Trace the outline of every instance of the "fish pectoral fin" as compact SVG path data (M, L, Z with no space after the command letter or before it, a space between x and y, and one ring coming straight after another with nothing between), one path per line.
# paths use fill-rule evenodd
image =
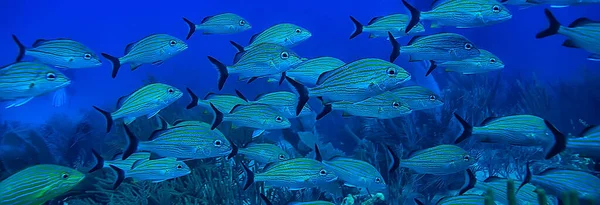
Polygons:
M549 7L554 8L565 8L570 6L568 5L552 5Z
M64 89L57 90L54 94L53 97L53 103L52 103L54 107L60 107L66 103L68 98L67 99L66 88L62 88Z
M136 118L134 117L127 117L125 118L124 119L124 123L127 125L131 124Z
M254 132L253 130L252 138L254 138L258 137L266 132L266 130L255 130Z
M8 108L17 107L21 106L25 104L34 98L35 97L29 97L31 98L26 98L16 99L9 103L10 104L6 107L4 108Z
M151 113L147 114L147 119L149 119L157 115L161 110L158 110L158 111Z
M571 40L565 40L562 45L565 47L572 48L579 48L579 46L575 45L575 43Z
M154 62L153 61L152 65L159 66L163 64L165 62L161 60L158 61Z
M139 68L142 64L134 63L130 63L131 71L133 71Z
M162 180L155 180L151 182L153 183L159 183L167 180L164 179Z
M588 59L588 60L595 61L600 61L600 54L593 54L589 56Z
M379 37L375 34L370 34L369 37L369 38L373 39L371 38L376 38ZM389 38L389 37L388 36L388 38Z

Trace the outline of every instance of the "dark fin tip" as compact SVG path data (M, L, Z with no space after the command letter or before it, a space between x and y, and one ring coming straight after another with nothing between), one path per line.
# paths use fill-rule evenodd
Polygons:
M416 198L414 198L414 202L418 205L424 205L424 203L418 199Z
M239 149L232 141L228 139L232 147L232 151L231 152L228 156L227 159L230 159L234 157L238 153Z
M567 140L566 136L559 131L555 126L545 119L544 122L546 125L551 131L555 138L555 142L551 149L547 154L544 159L549 159L560 153L566 149L567 141Z
M316 116L316 120L320 120L321 119L325 116L332 111L332 105L330 104L325 104L324 107L324 109Z
M244 49L244 47L237 43L233 41L230 41L230 42L238 51L238 53L246 51Z
M246 174L246 178L244 188L243 186L243 190L247 190L254 182L254 174L243 162L242 165Z
M113 123L113 119L111 113L109 113L95 106L93 106L93 108L100 112L102 114L103 114L106 120L107 125L106 132L109 133L112 127Z
M243 100L247 102L249 102L247 98L243 95L243 93L236 89L235 88L236 95Z
M130 156L137 151L137 148L139 144L139 140L127 126L128 125L123 124L127 137L127 146L123 154L122 159L123 160L125 160Z
M191 101L189 105L187 105L186 109L190 109L196 107L198 104L198 100L199 100L197 96L191 89L186 87L186 89L191 98Z
M317 144L314 145L315 153L315 160L318 160L316 161L322 162L322 156L319 149Z
M419 23L421 14L419 10L418 10L407 2L405 1L407 0L402 0L402 1L406 8L410 11L411 17L410 21L405 30L405 33L409 33L411 29Z
M464 187L460 190L459 195L461 195L468 191L469 190L475 187L475 185L477 181L475 174L473 173L471 169L467 169L466 171L467 175L466 179L465 177L466 182Z
M113 186L113 190L116 190L124 180L125 178L125 172L121 169L113 165L108 165L117 173L117 177Z
M92 169L87 172L90 173L91 173L101 169L104 167L104 160L99 153L97 153L93 148L92 150L93 156L94 156L96 160L96 164Z
M262 199L265 203L267 205L272 205L272 203L264 194L260 193L261 200Z
M472 134L473 127L461 117L458 114L454 113L455 118L457 119L462 126L463 127L463 131L461 135L454 141L454 144L457 144L463 141L471 136Z
M430 63L431 65L428 71L427 71L425 76L429 76L437 67L437 64L436 66L435 61L431 60L430 59Z
M351 15L350 18L354 24L355 26L355 30L352 35L351 35L349 39L353 39L354 38L363 32L363 25L353 17Z
M218 89L221 91L229 75L227 68L228 67L216 59L210 56L208 56L209 61L216 66L219 73L218 80Z
M291 78L286 76L286 80L293 86L298 93L299 95L298 99L298 103L296 107L296 115L299 116L304 107L308 101L309 99L309 95L308 90L305 86Z
M223 119L224 116L222 112L220 112L211 102L210 105L212 109L215 114L215 118L212 124L211 129L212 130L213 130L222 123Z
M105 53L101 53L101 55L107 59L113 64L113 68L112 73L111 75L113 79L116 78L118 72L121 65L120 62L121 61L117 58Z
M529 160L526 164L526 175L524 179L521 184L517 190L515 194L517 194L520 189L525 185L531 181L532 175L530 168L530 164Z
M18 55L16 59L16 62L20 62L23 58L25 56L26 48L18 39L16 35L13 34L12 37L15 42L17 45L19 49L19 51Z
M196 28L195 24L184 17L183 18L183 19L187 24L189 27L189 31L187 35L186 40L189 40L196 30Z
M400 160L396 153L393 150L389 145L386 145L386 147L392 157L392 164L389 169L389 173L392 173L399 168L400 162Z
M391 33L392 32L388 32L388 36L390 43L391 41L392 47L392 51L390 55L390 62L392 62L392 63L399 57L400 53L400 45Z
M542 31L536 35L537 40L538 39L543 38L557 34L560 27L561 26L557 19L554 16L550 10L546 8L544 11L547 18L549 22L549 26L546 30Z

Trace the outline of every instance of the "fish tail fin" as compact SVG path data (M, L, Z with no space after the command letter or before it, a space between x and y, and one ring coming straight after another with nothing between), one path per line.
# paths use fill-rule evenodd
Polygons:
M105 161L98 152L93 149L92 150L93 156L94 156L96 160L96 164L92 169L87 172L90 173L91 173L101 169L104 167L104 163Z
M286 76L286 80L291 84L298 93L299 94L297 107L296 108L296 115L299 116L299 115L308 101L309 99L309 92L307 87L302 84L291 78Z
M392 51L390 57L390 62L392 62L392 63L399 57L400 53L400 45L391 33L392 32L388 32L388 36L392 45Z
M128 127L124 124L123 126L125 130L127 138L127 145L125 151L124 151L122 156L122 160L125 160L130 156L137 151L139 144L139 140Z
M465 169L465 183L461 189L459 193L459 195L461 195L473 188L474 188L477 181L475 174L473 173L471 169L467 169L466 171Z
M235 88L235 92L238 97L247 102L249 102L249 100L244 96L242 92L236 89Z
M260 193L261 200L262 199L265 203L267 205L273 205L272 203L264 194Z
M216 59L210 56L208 56L209 61L217 67L219 73L218 80L218 88L220 91L223 87L229 75L229 73L227 69L227 66Z
M353 17L351 15L350 18L354 24L355 26L355 30L349 38L349 39L353 39L354 38L363 32L363 25Z
M316 116L316 120L320 120L321 119L325 116L332 111L332 105L330 104L325 104L324 107L324 109Z
M406 8L410 11L411 17L410 21L407 26L405 30L405 33L409 33L409 31L417 25L420 21L421 16L421 12L411 5L405 0L402 0L402 2Z
M471 125L467 122L460 116L458 114L454 113L455 118L457 119L462 126L463 127L463 131L461 135L455 140L454 144L457 144L463 141L472 135L473 127L472 125Z
M253 172L243 163L242 164L243 168L246 175L246 177L243 190L247 190L251 184L252 185L254 182L254 176L255 176Z
M111 113L105 111L95 106L93 106L93 108L100 112L104 116L106 120L107 126L106 132L109 133L112 127L113 123L113 119Z
M227 159L230 159L234 157L239 151L239 149L237 145L235 145L230 139L230 143L232 147L232 151L231 152L228 156Z
M243 52L245 51L244 47L237 43L233 41L230 41L230 42L238 51L238 53Z
M116 190L124 180L125 178L125 172L121 169L113 165L108 165L117 173L117 177L114 184L113 185L113 189Z
M210 106L215 114L215 118L211 126L211 130L213 130L222 123L223 119L224 116L222 112L221 112L211 103L210 102Z
M532 175L530 168L530 163L529 160L526 164L526 175L521 184L517 190L515 194L519 193L518 192L523 186L531 181Z
M425 76L429 76L437 67L437 64L434 62L436 61L430 60L430 66Z
M16 35L13 34L12 37L14 41L17 45L19 49L19 51L18 55L16 59L16 62L20 62L23 58L25 56L26 48L18 39Z
M198 104L199 99L197 95L194 93L193 92L190 88L186 88L187 91L191 98L191 102L187 105L186 109L190 109L196 107Z
M121 67L121 63L119 59L115 57L105 53L101 53L102 56L109 60L113 64L112 77L112 78L116 78L118 72L120 67Z
M189 40L196 30L196 25L192 22L184 17L183 18L183 19L187 24L189 27L189 31L187 35L186 40Z
M317 144L315 143L314 147L315 155L315 160L320 161L318 162L322 162L323 159Z
M567 141L567 139L565 135L560 132L557 128L548 121L544 119L544 122L546 125L550 130L554 136L555 140L553 145L550 150L546 153L545 159L549 159L560 153L566 149Z
M397 155L389 145L386 145L386 147L389 153L392 157L392 162L390 167L389 168L389 173L393 173L399 168L400 164L400 159Z
M547 29L537 34L536 37L538 39L543 38L557 34L561 26L560 22L557 20L549 9L545 9L545 14L548 20L550 25L549 26Z

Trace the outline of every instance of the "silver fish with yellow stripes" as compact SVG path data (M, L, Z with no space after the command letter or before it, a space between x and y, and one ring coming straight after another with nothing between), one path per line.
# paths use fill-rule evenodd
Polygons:
M159 112L177 100L183 95L180 90L170 85L159 83L154 83L142 87L129 96L123 97L118 100L117 105L118 110L111 113L103 110L95 106L93 106L96 110L103 114L107 122L107 132L110 132L114 120L124 118L125 124L129 124L135 120L138 117L146 115L148 119L154 116Z
M584 171L571 170L550 168L545 170L538 174L534 175L531 172L529 164L527 162L527 171L526 176L519 189L528 183L530 183L538 187L543 189L548 193L555 196L562 196L573 191L577 193L578 197L581 202L596 202L600 201L600 178Z
M418 110L422 110L435 108L443 105L443 101L442 101L440 96L436 94L432 91L424 87L420 86L407 86L390 91L391 95L407 104L410 109L414 111Z
M131 169L132 165L139 160L149 160L152 153L148 152L138 152L134 153L126 159L122 159L123 153L119 153L114 156L113 156L112 160L106 161L97 151L93 150L92 149L92 153L96 160L96 164L92 169L87 172L91 173L94 172L103 168L110 168L110 166L114 166L119 168L123 170L127 170Z
M8 108L21 106L36 97L52 92L59 91L69 85L71 81L66 75L46 65L33 62L17 62L0 68L0 101L8 101Z
M411 13L411 19L404 31L409 32L421 21L426 20L432 21L432 27L439 27L443 26L461 28L470 28L487 26L496 24L510 20L512 16L511 12L506 7L496 0L436 0L432 6L432 10L424 12L420 11L411 5L406 0L402 0L403 3Z
M389 38L387 33L391 32L394 37L398 38L409 35L413 35L425 32L424 26L420 22L408 33L404 31L407 25L410 20L408 15L402 14L393 14L386 16L380 16L372 18L369 23L365 26L363 25L357 20L354 17L350 16L350 18L353 22L355 26L355 30L349 39L352 39L360 34L364 32L370 33L369 38L375 38L384 37Z
M290 70L286 71L286 76L298 81L306 85L315 85L318 79L321 74L335 69L345 65L345 62L339 59L332 57L317 57L319 58L310 59L297 64L293 66ZM280 76L273 76L267 81L272 82L277 82L281 79L276 78Z
M295 52L288 48L276 44L268 43L264 43L254 47L255 49L248 50L237 54L233 65L228 66L222 63L213 57L208 56L208 58L212 64L214 64L217 69L219 74L218 79L218 89L221 90L225 82L230 74L239 74L239 80L248 80L249 83L258 78L271 76L271 75L283 73L288 70L294 65L302 62L302 58L298 56Z
M501 117L491 117L486 119L482 122L480 127L474 127L457 114L454 114L462 126L464 131L454 142L459 143L472 136L479 142L506 144L518 146L541 146L544 150L545 158L549 159L560 153L566 149L567 138L548 121L539 117L531 115L516 115Z
M428 61L432 60L437 61L456 61L476 57L480 55L479 49L468 39L460 34L452 33L440 33L426 36L416 36L411 39L406 46L402 46L395 40L391 34L389 34L393 48L390 57L390 62L394 62L400 54L405 54L409 56L409 61L411 62L427 60Z
M232 122L232 124L238 127L247 127L256 129L253 134L253 137L256 137L268 130L286 129L291 127L291 123L288 118L284 117L281 113L270 105L255 103L247 105L238 105L233 108L230 113L222 113L213 106L211 105L215 114L215 119L212 126L212 129L216 128L221 122L225 121Z
M252 27L248 21L240 16L236 14L232 13L222 13L215 15L206 17L202 20L200 24L196 24L189 20L183 17L183 19L189 27L189 31L186 40L189 40L192 35L197 31L201 31L203 35L218 34L233 34L242 32L251 29Z
M292 92L284 91L278 91L276 92L266 93L258 95L253 103L263 104L270 105L275 109L279 111L284 117L289 119L293 118L306 116L314 113L312 109L309 104L305 104L301 112L297 117L296 112L296 107L298 103L298 96Z
M182 161L178 161L176 157L167 157L163 158L150 160L139 160L134 163L130 169L124 170L112 165L110 167L117 172L117 180L113 186L114 190L122 183L124 179L128 178L132 178L136 181L150 181L154 183L162 182L167 180L185 176L191 173L191 170L186 163Z
M428 76L432 71L438 67L444 67L446 72L455 72L465 74L474 74L485 73L489 72L504 69L505 65L497 56L488 51L483 49L479 49L480 55L476 57L461 60L457 61L448 61L439 63L433 62L431 63L435 64L427 71L426 76Z
M238 153L245 156L245 158L264 164L273 163L289 160L290 158L289 154L276 145L268 143L252 143L244 147L239 149Z
M466 195L451 196L447 196L440 199L434 204L436 205L485 205L485 196L480 195L468 194L464 194ZM426 204L416 198L414 200L417 205L424 205ZM496 204L494 201L492 204Z
M30 56L43 63L61 68L67 68L71 69L99 67L102 63L97 55L90 49L84 45L74 40L63 38L47 40L45 39L39 39L35 41L31 48L28 48L21 43L15 35L12 35L13 39L19 48L19 54L16 60L17 62L21 61L26 56Z
M300 202L288 202L287 205L335 205L334 203L326 201L304 201ZM260 196L265 203L267 205L273 205L273 204L265 195L261 193Z
M596 21L586 18L580 18L571 23L568 27L562 26L558 20L554 16L550 10L546 9L545 14L550 24L547 29L537 34L535 37L539 39L558 34L565 36L567 38L562 45L570 48L581 48L593 54L588 57L588 60L595 61L600 61L600 21Z
M85 178L84 174L76 170L70 168L57 165L43 164L29 167L14 174L0 182L0 204L13 205L37 205L44 204L48 201L60 196L74 188L77 185Z
M318 114L316 119L319 120L329 113L334 110L342 111L344 116L353 116L383 119L391 119L410 114L413 110L401 98L388 91L383 93L358 102L340 101L329 103L325 103L324 108L321 113Z
M579 154L579 156L591 158L600 159L600 126L587 126L579 135L579 137L573 138L568 138L567 149L575 154Z
M476 163L476 159L472 157L463 149L457 146L444 144L414 152L409 155L407 159L400 160L399 166L413 170L420 174L445 175L452 174L466 170L470 166Z
M125 56L118 58L105 53L100 53L113 64L112 78L115 78L122 64L129 63L132 71L135 70L144 64L152 64L158 66L162 64L166 60L180 53L188 48L188 45L182 40L167 34L153 34L135 42L127 45L125 49Z
M191 98L192 99L190 103L187 107L188 110L199 105L206 108L210 108L211 103L220 111L224 113L228 113L237 105L246 105L251 103L247 99L240 91L236 90L235 89L236 95L225 94L207 93L203 99L199 99L198 97L191 89L187 88L187 91Z
M327 103L339 101L344 101L357 102L382 93L399 87L405 82L411 79L411 75L401 67L389 62L380 59L372 58L366 58L352 62L333 70L323 73L319 78L315 87L309 88L290 78L286 77L299 94L299 102L296 108L296 114L298 115L310 97L323 97Z
M240 52L250 50L263 43L268 43L275 44L290 48L297 45L302 42L308 40L312 35L312 33L306 29L297 25L289 23L281 23L268 28L260 33L253 35L250 40L249 45L245 46L245 47L233 42L232 43L236 49Z
M314 187L319 187L324 184L333 182L339 178L323 164L314 159L306 158L295 158L292 159L272 164L271 166L265 167L265 172L255 174L244 164L242 164L246 174L246 179L244 189L245 190L255 182L265 182L266 186L279 187L286 187L292 190L304 189Z

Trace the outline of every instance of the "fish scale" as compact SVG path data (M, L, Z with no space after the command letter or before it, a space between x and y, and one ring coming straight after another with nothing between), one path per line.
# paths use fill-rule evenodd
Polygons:
M441 97L430 90L424 87L420 86L407 86L390 91L391 95L401 100L405 103L413 110L418 110L429 109L437 107L443 105L443 102L441 101Z
M402 167L412 169L422 174L445 175L463 171L476 162L464 149L454 145L439 145L434 147L429 148L415 152L407 159L401 160L400 165Z
M238 153L243 155L247 158L252 160L256 160L258 162L266 164L269 163L273 163L283 161L290 159L289 155L279 147L273 144L265 143L252 143L245 147L240 149Z
M42 63L62 68L69 69L89 68L101 66L102 64L97 55L90 49L84 45L74 40L64 38L52 39L38 39L33 43L32 47L28 48L21 43L17 37L13 35L13 39L19 48L19 54L16 61L22 61L25 55L30 56Z
M293 51L280 45L269 43L264 43L253 47L256 48L244 52L235 64L227 67L230 74L231 73L235 73L239 74L241 79L244 79L252 77L260 77L283 72L291 68L291 66L301 62L301 58ZM282 59L281 55L284 51L288 55L287 59Z
M330 57L318 57L320 58L311 59L300 63L296 65L291 69L286 72L288 76L301 82L307 84L316 84L319 76L323 73L340 67L346 63L336 58Z
M129 96L123 102L121 107L116 111L111 114L114 119L119 118L126 116L136 116L143 115L158 111L166 107L175 100L180 98L183 94L178 89L169 85L164 84L160 83L155 83L143 87L138 90ZM168 92L169 89L173 89L173 93Z
M256 174L254 180L257 181L262 181L275 186L280 186L294 188L302 188L315 187L322 183L330 182L338 177L332 173L327 171L323 164L313 159L305 158L297 158L277 163L267 168L265 172ZM323 176L319 174L321 170L326 170L327 173Z
M302 111L298 117L295 113L295 108L298 102L297 95L291 92L283 91L276 92L268 93L257 96L255 103L270 105L277 110L283 115L287 118L294 118L307 115L313 112L308 103L303 107Z
M17 62L4 67L0 69L0 100L5 101L9 101L14 100L15 102L8 107L21 106L32 98L56 91L69 85L71 81L68 77L59 71L43 64L32 62ZM53 74L55 78L54 80L48 80L47 78L49 74Z
M129 47L127 47L131 49L126 50L125 56L118 59L123 63L130 62L133 58L136 62L151 63L160 60L170 55L163 54L164 50L162 49L166 46L169 46L169 42L172 40L177 40L176 38L169 35L163 34L155 34L142 39Z
M288 23L281 23L273 26L254 36L251 40L249 45L244 48L244 50L249 50L260 44L265 43L272 43L281 45L287 47L291 47L304 41L308 39L312 34L306 29L296 25ZM296 29L300 29L301 33L296 33Z
M187 175L191 172L189 167L185 163L181 161L177 161L177 159L173 157L168 157L164 158L144 161L133 164L132 169L125 171L125 178L130 177L142 181L149 180L154 182L158 182Z
M557 196L561 196L570 191L577 191L580 199L597 201L600 200L600 182L600 178L586 172L582 171L555 169L549 169L544 171L538 175L532 175L529 169L529 163L527 169L527 174L521 186L527 183L531 183L545 190L550 194Z
M371 97L361 101L357 102L340 101L331 103L331 110L339 110L344 112L344 114L355 116L376 118L381 119L390 119L406 115L412 113L412 109L405 103L399 98L391 92L384 92L384 93ZM329 112L327 108L316 118L318 119ZM324 105L328 107L329 105Z
M364 27L364 31L372 33L371 38L383 36L387 37L387 32L391 32L395 37L405 36L407 35L404 30L410 19L408 15L404 14L393 14L391 15L385 16L374 19L366 26ZM425 30L424 26L419 22L408 34L414 34L424 32Z
M364 161L350 158L340 157L336 157L329 160L324 160L322 163L338 176L342 180L347 184L354 186L367 188L369 191L374 193L382 191L386 189L386 184L378 170L370 164Z

